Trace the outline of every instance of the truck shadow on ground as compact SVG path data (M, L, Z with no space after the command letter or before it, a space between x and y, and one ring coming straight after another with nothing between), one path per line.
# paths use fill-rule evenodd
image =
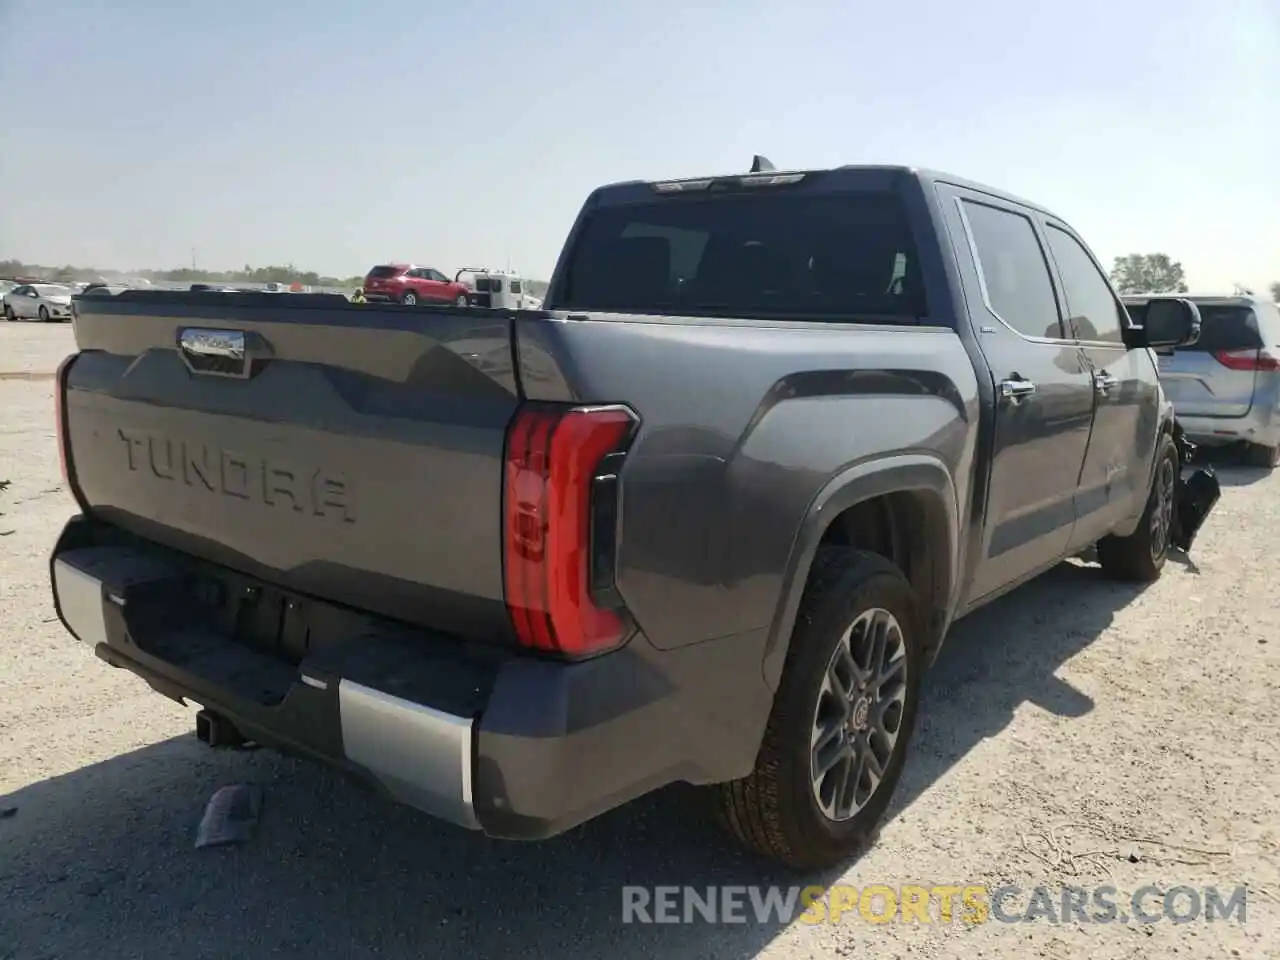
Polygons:
M543 844L523 845L488 840L403 810L312 765L267 753L212 752L187 735L27 787L0 800L0 842L0 958L87 957L365 956L402 957L610 956L613 960L754 956L780 933L780 924L623 925L623 885L800 884L832 881L834 877L797 876L739 852L689 810L701 798L689 788L671 788ZM1004 730L1018 707L1028 701L1064 717L1079 717L1093 708L1089 699L1053 675L1060 665L1095 639L1139 589L1105 581L1097 568L1072 562L1059 567L959 624L926 683L921 726L890 816L897 816L980 742ZM261 783L266 797L259 832L246 846L196 851L192 842L205 802L217 786L242 780Z

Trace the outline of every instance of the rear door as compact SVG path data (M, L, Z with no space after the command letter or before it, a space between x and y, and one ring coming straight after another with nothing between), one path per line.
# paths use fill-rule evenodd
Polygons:
M416 268L407 274L411 278L412 286L421 301L439 303L446 299L443 293L443 286L436 278L436 272L428 268Z
M1164 351L1159 358L1160 377L1167 395L1181 416L1237 418L1247 415L1252 407L1261 350L1265 348L1257 316L1251 307L1238 303L1198 303L1202 322L1200 338L1197 343Z
M405 289L413 291L419 301L427 302L438 299L435 295L432 284L428 277L428 271L424 268L412 268L405 273Z
M13 314L17 318L30 318L36 316L36 309L34 305L37 299L34 289L28 285L23 285L14 289L7 301Z
M1080 350L1065 323L1040 232L1029 211L994 197L957 188L943 187L944 207L959 259L978 342L993 376L996 398L994 444L983 537L984 550L967 599L974 602L1054 563L1066 553L1075 520L1075 496L1093 417L1092 382Z
M498 276L491 276L487 278L487 284L488 300L486 305L495 308L507 306L505 299L504 287L504 283L502 278Z
M15 287L4 296L4 304L9 314L16 318L22 317L21 308L24 295L24 286L20 285Z

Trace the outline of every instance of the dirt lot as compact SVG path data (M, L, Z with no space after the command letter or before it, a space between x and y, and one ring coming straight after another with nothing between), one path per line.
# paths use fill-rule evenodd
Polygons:
M1144 591L1105 582L1091 565L1065 565L959 625L927 685L924 719L892 815L877 846L841 876L794 877L738 853L689 813L691 790L668 790L542 845L518 845L485 840L399 809L313 766L261 752L226 754L203 749L191 736L192 714L100 662L56 622L47 587L47 551L73 504L58 480L49 374L72 343L67 327L0 326L0 495L0 958L434 955L647 958L990 957L1280 957L1280 550L1280 476L1223 465L1224 498L1189 562L1171 562L1160 582ZM852 913L839 924L622 925L623 885L838 883L854 884L1116 885L1121 903L1143 885L1248 888L1246 921L1128 924L872 924ZM266 802L258 835L246 846L195 851L194 828L213 789L241 780L263 784Z

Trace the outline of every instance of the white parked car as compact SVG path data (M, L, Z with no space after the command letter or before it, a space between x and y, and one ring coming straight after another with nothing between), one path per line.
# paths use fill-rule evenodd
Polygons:
M70 322L72 290L62 285L45 283L19 285L3 296L3 312L6 320L37 319L43 322L59 321Z

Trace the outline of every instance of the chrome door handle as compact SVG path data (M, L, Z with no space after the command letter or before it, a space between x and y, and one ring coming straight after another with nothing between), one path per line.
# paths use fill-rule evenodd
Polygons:
M1015 376L1000 382L998 386L1000 398L1016 403L1036 392L1036 386L1033 382L1019 378Z
M1106 394L1109 390L1117 385L1119 381L1116 377L1104 371L1099 371L1094 374L1095 391L1101 394Z

